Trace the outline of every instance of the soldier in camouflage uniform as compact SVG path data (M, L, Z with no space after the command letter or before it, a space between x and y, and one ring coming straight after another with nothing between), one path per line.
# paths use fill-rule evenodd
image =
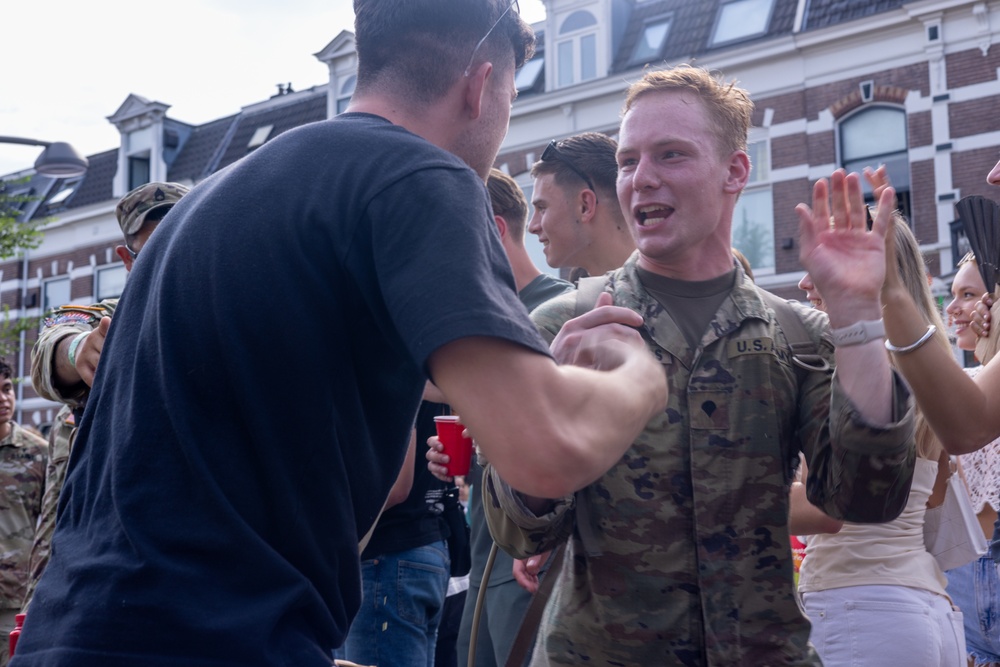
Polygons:
M0 614L0 636L5 637L14 627L16 614L20 612L28 577L28 557L41 511L47 456L47 445L43 439L23 429L12 420L16 405L11 368L4 360L0 360L0 552L3 556L0 562L0 594L2 598L2 610ZM0 666L8 662L7 650L0 650Z
M49 560L49 545L56 521L56 508L76 430L76 424L83 412L104 343L118 300L113 298L89 306L68 305L57 308L45 320L42 332L32 351L32 380L35 391L41 396L64 404L53 423L49 436L50 454L46 474L46 488L41 517L30 558L30 579L23 605L28 606L38 580ZM166 213L189 189L181 184L153 182L137 187L122 198L115 209L124 237L124 244L116 246L115 251L129 272L139 252Z
M788 527L788 493L800 450L809 460L808 492L811 500L832 516L869 523L893 519L904 507L914 466L913 419L908 390L890 369L878 333L858 342L843 337L857 320L879 314L878 291L885 260L878 236L859 230L856 241L872 251L857 276L875 286L854 302L840 302L828 315L790 303L831 370L806 372L793 365L787 337L759 289L732 258L730 233L734 204L750 173L745 149L752 104L743 90L723 84L703 70L686 66L648 74L630 90L620 133L618 195L639 247L624 267L606 276L600 303L626 307L643 315L642 336L667 373L669 396L666 412L653 419L616 466L574 495L552 500L517 493L490 468L485 507L495 540L516 557L539 553L568 541L565 561L546 609L532 665L819 665L809 641L809 624L796 602ZM561 361L573 360L572 336L597 323L601 307L576 319L576 295L556 297L531 313ZM847 180L842 174L833 178L837 220L854 219L864 204L855 179L848 205ZM810 272L832 252L826 247L810 259Z

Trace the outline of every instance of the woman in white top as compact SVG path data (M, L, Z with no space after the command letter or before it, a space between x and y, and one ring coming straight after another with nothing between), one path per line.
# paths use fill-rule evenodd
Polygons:
M987 553L981 558L966 565L947 572L948 584L947 590L956 605L963 609L967 649L971 664L980 667L1000 665L1000 578L991 555ZM1000 440L996 440L983 448L959 457L971 499L986 538L992 538L1000 502ZM963 350L974 351L978 339L970 326L976 304L986 291L975 257L970 253L960 263L952 284L953 299L946 310L955 327L956 345ZM965 369L970 376L975 377L983 366Z
M923 419L918 417L917 438L918 453L909 499L900 517L885 524L842 523L839 531L813 534L807 538L806 554L799 573L799 587L806 612L812 624L811 640L826 667L870 665L904 665L915 667L963 667L966 663L962 613L954 609L945 589L947 582L934 557L926 550L923 534L924 516L933 491L938 488L936 503L940 502L949 471L942 447ZM939 326L934 344L948 350L948 342L926 280L926 269L917 244L906 222L897 214L895 229L898 265L904 281L928 321ZM813 304L822 308L822 298L807 275L800 284ZM798 534L813 531L792 524L791 531Z

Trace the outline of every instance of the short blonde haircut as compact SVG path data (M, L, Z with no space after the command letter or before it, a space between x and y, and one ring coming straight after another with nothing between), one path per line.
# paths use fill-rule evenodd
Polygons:
M725 155L737 150L746 151L747 141L754 105L747 91L736 86L735 82L726 83L719 76L701 67L684 64L668 69L647 72L642 79L628 88L622 114L623 118L639 98L650 93L690 91L699 97L710 115L721 153Z

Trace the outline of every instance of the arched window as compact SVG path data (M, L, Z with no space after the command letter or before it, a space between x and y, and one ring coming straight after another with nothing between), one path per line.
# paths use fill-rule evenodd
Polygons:
M356 86L356 75L351 75L346 77L340 87L338 94L336 108L336 113L339 114L345 111L349 103Z
M893 106L870 105L844 119L839 126L840 165L847 171L861 173L864 167L876 168L884 163L897 194L898 204L902 213L909 219L910 213L910 183L906 115L904 110ZM871 189L864 183L865 197L871 200Z
M557 87L562 87L597 78L597 20L590 11L579 10L573 12L562 21L559 29L556 47L557 65Z

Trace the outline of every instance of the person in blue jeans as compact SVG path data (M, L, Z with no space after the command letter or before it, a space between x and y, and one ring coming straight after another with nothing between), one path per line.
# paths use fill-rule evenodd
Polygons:
M448 486L433 477L418 456L414 464L413 484L407 499L383 512L368 544L362 553L362 604L352 624L343 648L343 657L358 664L382 667L433 667L437 636L450 576L450 560L447 542L448 530L442 516L442 497ZM417 443L424 442L434 431L433 416L448 412L448 406L424 401L417 416Z
M946 573L948 580L947 593L964 614L967 651L972 666L981 667L1000 664L1000 579L997 572L997 566L989 552L980 558ZM993 524L1000 506L1000 440L996 440L978 450L959 456L970 498L985 536L988 540L994 533ZM951 287L953 299L945 309L955 329L955 344L960 349L974 352L978 338L972 325L976 305L987 290L979 269L976 257L970 251L959 263ZM964 369L972 377L976 376L984 369L982 365Z

